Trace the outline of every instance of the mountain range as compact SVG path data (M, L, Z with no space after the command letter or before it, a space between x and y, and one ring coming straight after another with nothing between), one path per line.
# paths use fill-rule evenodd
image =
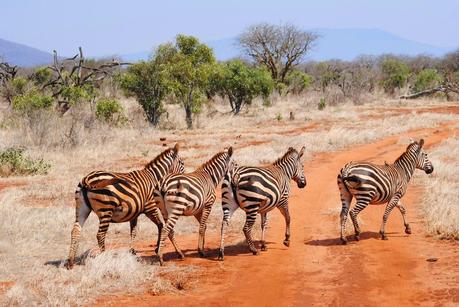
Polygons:
M434 56L441 56L455 48L450 47L436 46L405 39L385 31L377 29L357 29L353 28L343 29L316 28L318 29L311 29L320 35L316 45L307 56L306 60L314 60L318 61L332 59L352 60L359 55L378 55L387 53L408 55L427 54ZM48 52L43 51L24 45L0 39L0 58L10 63L21 66L35 66L52 62L52 54ZM218 60L226 60L237 57L241 55L240 49L237 45L237 38L226 38L221 39L205 41L205 43L212 47ZM118 55L124 60L134 62L147 59L151 53L151 51L140 51L136 53Z

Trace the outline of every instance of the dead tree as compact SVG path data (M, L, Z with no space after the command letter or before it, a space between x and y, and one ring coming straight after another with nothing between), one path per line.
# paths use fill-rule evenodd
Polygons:
M400 99L415 99L420 97L425 96L431 95L440 92L446 93L444 94L448 95L452 92L458 94L459 94L459 85L458 83L450 82L446 82L441 85L437 87L414 93L400 96Z
M79 88L83 90L87 87L99 88L103 80L108 77L113 75L115 68L124 65L128 65L131 63L122 62L112 59L112 61L99 64L100 63L89 63L84 57L82 48L79 46L79 53L73 57L60 60L55 49L54 52L54 60L52 65L48 67L53 73L49 81L43 85L42 89L50 88L52 92L52 96L57 99L59 111L63 114L67 112L71 108L72 104L71 98L68 97L67 92L71 89Z
M12 66L6 62L0 62L0 91L3 98L10 104L12 103L12 99L14 96L14 92L12 88L10 83L17 75L18 71L18 67L16 66Z

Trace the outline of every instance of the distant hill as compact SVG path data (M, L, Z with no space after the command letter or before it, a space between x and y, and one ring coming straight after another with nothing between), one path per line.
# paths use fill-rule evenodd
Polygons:
M358 56L363 54L370 55L379 55L387 53L411 55L428 54L435 56L441 56L448 52L453 50L454 48L435 46L405 39L384 31L376 29L335 29L317 28L319 29L311 29L321 35L316 46L308 56L306 60L323 60L334 59L351 60ZM221 39L206 41L209 46L213 48L217 59L222 60L226 60L240 56L241 54L236 38ZM152 51L145 51L121 56L124 60L135 61L148 58Z
M41 50L24 45L1 39L0 40L0 58L9 63L20 66L27 67L46 64L51 63L53 59L53 55L50 53L42 51Z

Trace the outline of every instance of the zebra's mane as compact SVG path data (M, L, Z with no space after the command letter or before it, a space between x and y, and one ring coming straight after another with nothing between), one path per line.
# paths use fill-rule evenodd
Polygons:
M157 156L152 160L146 164L145 163L144 169L147 169L157 164L159 160L168 155L171 155L169 154L175 150L171 148L168 148Z
M276 161L271 164L276 165L278 165L285 161L290 155L294 154L294 153L298 155L299 154L297 150L292 147L290 147L286 153L281 157L276 160Z
M221 156L228 153L225 151L223 151L216 154L210 159L199 167L197 170L202 170L207 169L205 168L211 165L211 164Z
M420 149L419 143L415 142L414 142L410 144L409 144L405 152L402 153L394 162L394 164L396 164L402 159L408 155L412 152L417 155L418 154L419 154L421 147ZM414 146L416 146L417 147L413 149Z

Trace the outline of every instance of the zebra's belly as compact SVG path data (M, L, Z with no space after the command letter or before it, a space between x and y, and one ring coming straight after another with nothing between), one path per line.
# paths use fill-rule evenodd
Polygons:
M116 223L120 223L129 221L137 217L142 213L144 209L143 206L132 206L131 204L123 203L122 203L114 209L114 212L112 216L112 222Z

